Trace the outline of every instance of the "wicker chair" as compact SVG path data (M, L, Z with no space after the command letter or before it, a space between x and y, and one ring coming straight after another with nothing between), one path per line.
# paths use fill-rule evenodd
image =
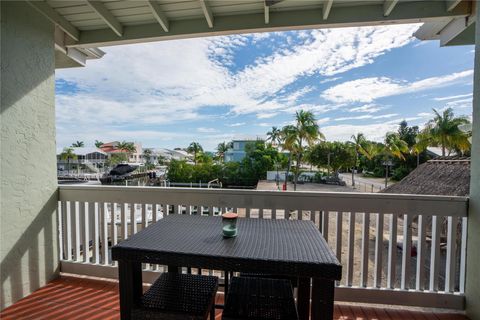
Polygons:
M296 310L292 287L289 280L281 279L273 279L249 277L234 277L231 281L228 295L227 296L222 318L224 320L295 320L299 318Z
M141 298L140 306L132 308L132 319L156 319L181 320L185 319L196 320L207 320L210 313L210 320L215 319L215 299L218 286L218 278L211 276L169 273L163 273Z
M244 272L240 273L240 277L248 277L261 278L276 279L280 279L289 280L291 283L292 287L296 288L298 285L298 278L293 276L289 276L279 275L264 273L242 273Z

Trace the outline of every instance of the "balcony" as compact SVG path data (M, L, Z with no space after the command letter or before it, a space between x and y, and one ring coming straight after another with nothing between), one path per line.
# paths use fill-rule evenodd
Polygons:
M63 273L94 277L114 279L118 277L116 264L111 260L110 247L169 214L190 214L217 215L228 210L234 210L242 217L265 219L307 219L313 221L322 233L343 266L342 280L337 283L335 295L336 302L385 304L430 308L464 309L467 210L468 198L463 197L356 193L292 192L176 188L69 186L60 186L57 215L58 221L60 268ZM166 266L144 264L143 269L143 281L150 284ZM223 278L222 272L217 270L200 270L206 274L213 274Z

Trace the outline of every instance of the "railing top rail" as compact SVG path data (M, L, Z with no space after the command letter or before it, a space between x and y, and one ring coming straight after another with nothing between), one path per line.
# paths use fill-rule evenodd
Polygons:
M141 203L152 204L156 203L212 206L250 208L321 210L356 212L412 214L419 214L467 217L468 197L427 195L371 193L350 193L302 191L289 191L283 192L273 191L223 189L177 188L115 186L76 186L59 186L60 201L110 202L125 203Z

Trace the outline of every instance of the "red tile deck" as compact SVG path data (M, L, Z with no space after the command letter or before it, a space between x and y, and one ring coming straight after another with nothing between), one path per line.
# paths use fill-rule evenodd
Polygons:
M87 319L119 319L118 283L111 281L105 281L79 277L62 276L6 309L0 313L0 319L46 319L50 320L57 319L76 319L80 320ZM424 320L469 320L464 314L435 311L424 312L417 309L398 308L372 307L363 305L339 303L335 305L334 320L394 320L401 319ZM217 303L223 303L223 295L219 294L217 298ZM221 311L217 311L216 319L221 320Z

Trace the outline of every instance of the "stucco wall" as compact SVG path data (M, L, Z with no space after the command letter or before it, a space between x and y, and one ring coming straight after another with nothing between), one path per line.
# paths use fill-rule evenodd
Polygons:
M480 6L477 5L476 19L476 32L474 85L473 106L473 134L472 141L471 174L468 226L467 253L466 295L467 313L471 319L480 319L480 237L480 22Z
M56 215L57 192L55 146L54 71L54 26L25 2L1 1L1 113L0 124L1 128L0 163L1 186L0 203L0 255L1 259L0 272L1 276L0 307L2 309L43 285L57 274L58 267Z

